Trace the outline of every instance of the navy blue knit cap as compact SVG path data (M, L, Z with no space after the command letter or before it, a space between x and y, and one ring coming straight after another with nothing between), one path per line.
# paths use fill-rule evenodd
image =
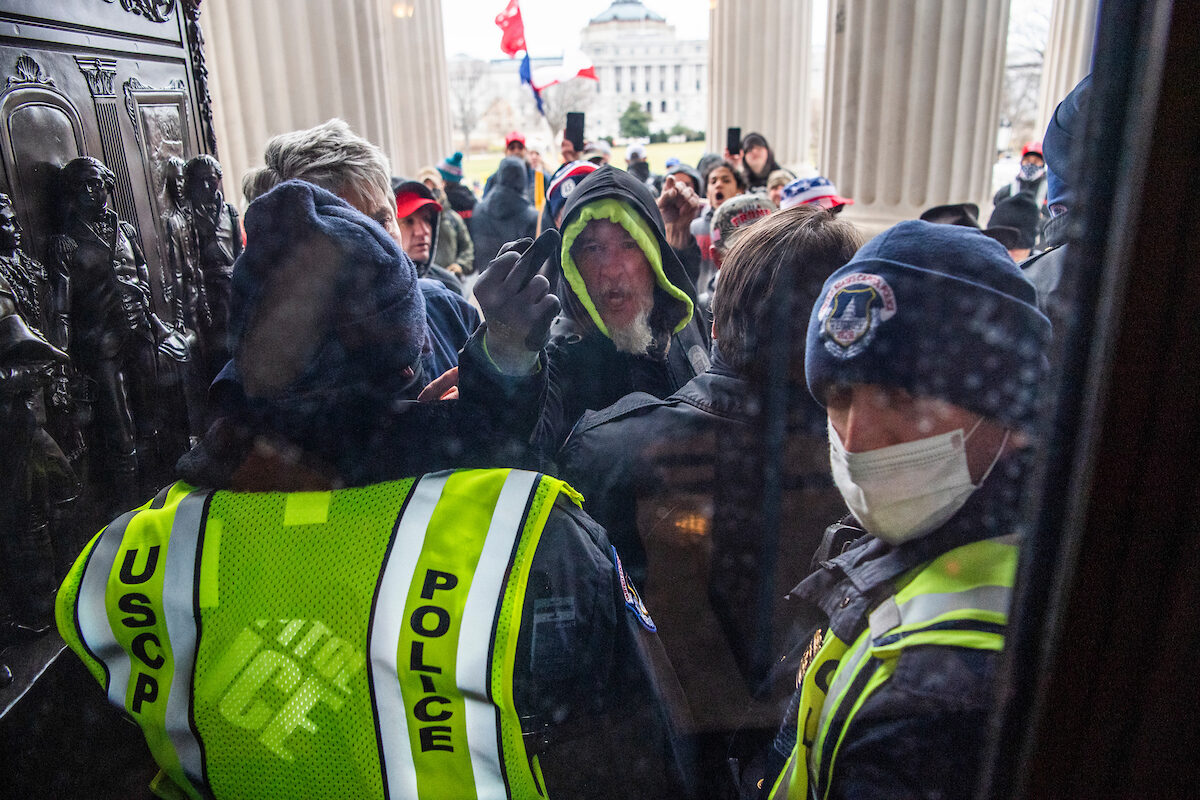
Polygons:
M238 371L244 375L246 337L260 317L313 342L300 369L285 389L292 394L328 389L349 383L388 382L418 361L427 337L425 308L414 265L381 226L334 195L312 184L294 180L280 184L251 203L245 215L247 245L234 266L231 290L230 345ZM274 340L287 336L287 330L280 330Z
M806 376L811 393L823 405L831 385L863 383L900 387L917 396L936 397L1012 427L1029 428L1036 414L1036 391L1047 364L1045 353L1050 335L1050 321L1037 309L1035 289L1001 245L973 228L907 220L885 231L862 247L852 260L828 277L810 317L806 347Z
M1090 93L1091 75L1088 75L1059 103L1049 123L1043 141L1043 153L1047 168L1047 203L1052 207L1059 205L1069 208L1073 204L1074 196L1073 190L1075 167L1071 157L1071 151L1076 140L1082 136L1083 114Z

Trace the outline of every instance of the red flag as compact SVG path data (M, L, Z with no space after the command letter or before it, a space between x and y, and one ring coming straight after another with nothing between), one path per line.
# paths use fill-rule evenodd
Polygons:
M523 22L519 6L519 0L509 0L508 4L504 10L495 17L495 24L502 29L501 51L513 58L520 51L526 50Z

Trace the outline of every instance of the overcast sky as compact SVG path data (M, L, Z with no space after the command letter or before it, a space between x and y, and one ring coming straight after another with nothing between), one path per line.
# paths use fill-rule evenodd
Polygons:
M599 14L610 5L610 0L520 0L530 55L555 57L578 47L579 33L589 19ZM447 57L462 53L482 59L503 58L499 46L501 32L494 22L495 17L507 4L507 0L442 0L443 21ZM709 0L644 0L645 5L675 26L677 37L684 39L707 39L709 31ZM1017 42L1010 42L1010 49L1021 50L1020 43L1029 38L1030 32L1041 35L1043 44L1052 0L1011 0L1011 16L1010 34ZM826 0L814 0L812 36L813 44L823 45L826 33ZM1022 25L1031 18L1036 18L1031 25ZM1015 54L1020 61L1024 55Z
M589 20L610 6L610 0L521 0L520 5L530 54L535 57L545 56L552 57L561 56L564 50L577 49L579 42L579 33ZM507 0L442 0L443 20L447 57L462 53L485 59L504 57L499 48L501 33L493 18L507 6ZM644 0L648 8L666 18L667 22L675 26L677 37L684 39L708 39L709 0Z

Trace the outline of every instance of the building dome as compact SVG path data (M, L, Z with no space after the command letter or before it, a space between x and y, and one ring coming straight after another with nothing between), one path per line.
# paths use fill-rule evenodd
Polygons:
M665 18L650 10L639 0L613 0L612 4L603 12L589 21L589 25L610 22L637 22L641 21L666 22Z

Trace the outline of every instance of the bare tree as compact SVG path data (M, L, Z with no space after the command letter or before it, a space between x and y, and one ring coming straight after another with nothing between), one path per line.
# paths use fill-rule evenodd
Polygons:
M484 60L465 58L456 58L448 63L448 78L452 120L455 130L462 134L463 140L462 152L467 153L470 148L470 137L480 120L487 90L486 78L488 66Z
M588 79L577 78L549 87L542 91L544 114L551 133L551 140L555 141L565 127L567 113L573 111L586 112L591 105L596 93L596 82Z
M1022 142L1041 137L1036 128L1038 124L1038 91L1045 59L1045 51L1049 29L1049 11L1045 7L1023 3L1012 7L1007 46L1006 66L1001 95L1001 119L1011 128L1014 142Z

